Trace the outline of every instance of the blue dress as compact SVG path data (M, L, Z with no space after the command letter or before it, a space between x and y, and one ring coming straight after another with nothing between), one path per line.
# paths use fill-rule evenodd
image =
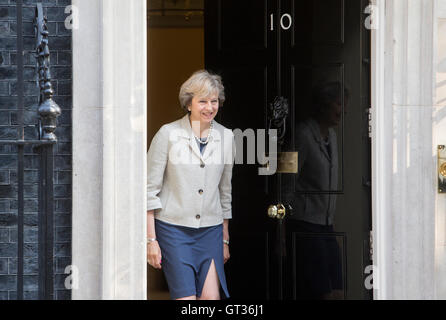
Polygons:
M191 296L201 297L202 292L207 275L212 261L214 261L221 287L225 297L229 298L224 269L223 252L223 225L200 228L199 229L170 224L156 219L155 224L156 236L161 249L162 257L162 268L169 288L169 292L172 299L176 299ZM202 154L207 144L202 144L197 141Z

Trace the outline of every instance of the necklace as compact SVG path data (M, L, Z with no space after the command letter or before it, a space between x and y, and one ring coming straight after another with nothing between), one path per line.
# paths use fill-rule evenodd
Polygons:
M207 144L209 141L211 134L212 129L213 131L213 122L212 120L210 126L206 140L204 140L204 141L199 138L197 138L194 134L195 139L201 144Z

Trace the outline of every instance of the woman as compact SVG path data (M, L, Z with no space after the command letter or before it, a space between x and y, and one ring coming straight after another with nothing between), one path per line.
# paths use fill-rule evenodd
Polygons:
M179 96L181 106L187 113L184 117L174 122L162 126L153 139L148 154L147 193L147 258L151 266L164 272L172 299L185 300L219 300L221 287L226 298L229 298L224 271L224 264L230 258L228 222L232 217L231 202L231 188L232 171L235 147L232 131L217 123L214 119L225 100L224 88L220 76L202 70L195 73L182 85Z

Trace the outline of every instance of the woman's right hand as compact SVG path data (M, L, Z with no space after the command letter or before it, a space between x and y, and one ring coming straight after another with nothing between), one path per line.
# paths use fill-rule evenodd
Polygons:
M149 264L156 269L161 269L162 257L161 250L157 241L153 241L153 242L147 244L147 259Z

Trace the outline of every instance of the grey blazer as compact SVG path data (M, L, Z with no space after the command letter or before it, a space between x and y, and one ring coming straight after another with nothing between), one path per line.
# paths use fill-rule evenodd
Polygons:
M296 143L298 154L298 173L296 183L296 193L287 193L285 197L294 209L294 213L293 218L316 224L327 225L332 225L336 208L336 194L332 193L338 190L338 150L336 132L330 127L328 136L329 146L328 150L321 137L318 123L314 119L310 119L298 125L296 132Z
M231 195L232 189L232 172L235 155L235 142L233 132L215 121L211 136L203 154L201 154L193 133L187 113L183 118L171 123L162 126L153 139L147 155L147 211L155 210L155 218L171 224L196 228L214 226L222 223L224 219L232 219Z

